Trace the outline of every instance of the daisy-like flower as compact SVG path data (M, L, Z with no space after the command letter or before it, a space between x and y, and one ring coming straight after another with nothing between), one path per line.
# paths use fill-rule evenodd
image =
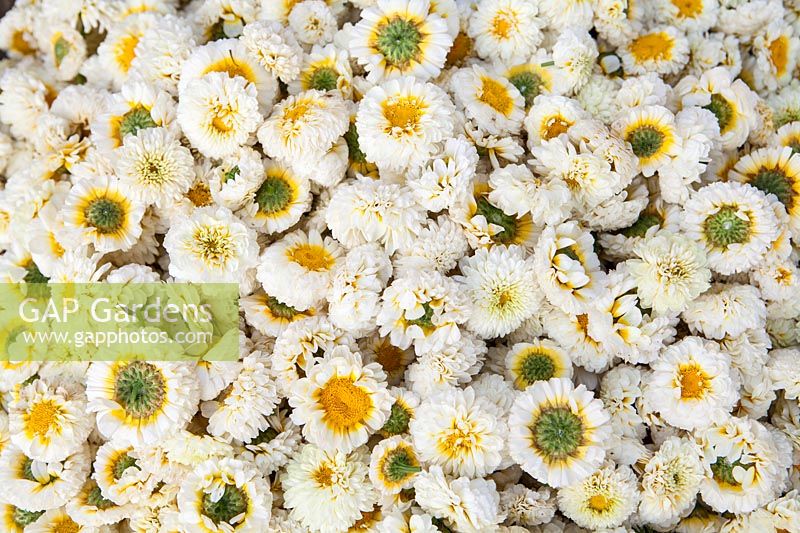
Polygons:
M356 121L360 146L367 159L382 168L386 168L398 171L408 167L414 168L426 161L435 151L437 143L451 136L453 132L453 106L445 92L433 84L420 82L411 76L390 81L369 90L360 103Z
M353 29L349 45L351 54L368 72L367 81L377 83L383 80L410 75L425 81L437 76L445 63L447 53L453 42L453 37L449 34L447 22L440 15L430 12L430 0L377 0L374 5L361 12L361 18Z
M733 338L743 334L748 330L758 330L764 327L767 313L765 304L762 299L757 288L750 285L730 284L713 284L711 289L692 301L682 314L682 318L693 332L701 334L707 338L716 339Z
M9 405L9 429L11 433L11 441L29 457L37 461L48 462L60 461L80 449L92 429L92 418L85 416L86 402L85 394L76 387L49 387L40 379L20 389L17 399Z
M290 96L275 106L271 115L258 129L258 139L267 154L286 163L303 167L313 167L318 159L328 151L336 140L346 132L349 126L349 113L344 101L338 93L309 90L294 96Z
M253 466L245 462L229 458L209 460L198 465L181 483L177 498L177 502L181 523L192 530L215 533L262 531L268 527L272 500L269 484Z
M24 533L25 527L31 524L44 514L44 511L30 511L20 508L8 503L0 504L0 525L9 533Z
M567 184L556 175L547 180L537 177L524 165L509 164L502 168L497 169L489 176L489 184L492 190L489 194L489 200L505 212L519 216L530 213L535 223L552 225L563 221L569 216L572 205L572 195Z
M706 250L710 267L715 271L726 275L749 270L759 263L772 243L778 236L777 220L767 197L754 187L734 182L722 183L718 182L709 185L696 192L685 205L682 225L687 237L694 240Z
M275 21L266 21L258 20L244 26L241 39L250 54L258 60L262 67L285 83L289 83L296 79L300 72L300 65L303 53L302 49L298 43L294 34L281 24Z
M94 362L87 372L87 411L97 413L97 424L99 432L108 439L121 444L153 444L185 427L196 410L199 397L197 382L190 367L183 363L147 362L136 360L128 360L133 354L120 353L118 362Z
M579 482L600 467L606 454L601 444L610 434L609 416L598 399L582 385L575 388L570 380L565 378L553 378L547 381L538 381L517 396L509 415L509 451L511 456L529 474L539 481L557 488Z
M413 484L416 473L421 472L420 460L413 446L400 436L393 436L378 443L371 451L369 476L374 486L378 488L384 494L395 494L410 488Z
M83 62L86 58L86 46L83 36L75 29L66 25L57 25L53 27L39 29L40 48L46 51L47 62L54 70L58 78L62 80L70 80L76 76Z
M456 101L464 110L467 116L475 121L478 126L489 133L497 135L519 132L525 115L525 100L519 90L504 77L492 73L478 65L474 65L470 68L464 68L457 71L450 79L450 86L455 96Z
M194 282L208 281L221 282L241 282L248 270L256 266L258 249L255 232L247 227L228 210L224 208L203 207L195 210L189 218L180 220L171 226L164 239L164 245L171 258L169 269L170 274L179 279Z
M559 509L579 526L595 530L601 528L611 528L619 526L631 514L635 511L639 502L638 481L630 467L624 465L616 466L612 463L604 466L581 481L561 488L557 494Z
M237 213L249 225L256 229L270 234L286 230L296 223L300 218L311 206L310 184L307 179L297 174L290 166L269 160L262 170L252 191L243 199L244 205Z
M662 443L660 447L644 467L641 483L642 487L641 502L639 506L639 514L644 521L665 528L671 528L694 506L701 481L704 475L704 471L699 448L693 441L676 437L671 437Z
M290 324L315 315L316 309L300 311L282 302L275 297L260 291L240 300L247 322L263 334L276 337Z
M795 154L792 148L788 147L779 148L775 147L758 149L742 157L731 170L729 175L732 180L749 184L767 194L774 194L783 205L789 217L789 226L795 238L800 238L800 155Z
M64 226L74 233L80 244L91 243L99 251L107 252L117 250L127 250L135 244L142 232L141 221L146 207L132 198L123 189L118 179L110 176L98 176L94 178L82 180L74 184L65 202Z
M537 244L534 256L534 266L536 278L542 291L550 303L570 313L577 313L587 310L591 302L600 295L604 279L598 258L593 249L593 239L590 233L584 231L576 221L569 221L557 227L547 226Z
M136 55L137 46L144 32L156 22L156 16L148 13L138 13L128 17L113 26L97 49L97 55L100 64L104 70L104 75L110 77L116 87L121 86L128 78L131 67Z
M0 479L3 485L3 501L27 512L45 511L63 506L77 494L89 474L91 461L88 445L85 445L79 450L62 461L46 463L29 458L13 444L5 445L0 456Z
M565 74L558 68L554 68L554 63L552 57L545 50L540 48L532 55L525 59L512 62L511 66L502 70L502 74L517 88L524 98L526 110L530 109L536 97L542 94L560 94L567 91L567 80Z
M145 204L166 205L188 190L194 178L193 158L190 151L184 147L163 128L150 128L125 137L123 145L117 152L119 157L117 169L120 176L120 185L131 191L134 199Z
M690 302L710 287L711 272L707 266L707 259L704 250L695 244L670 232L661 232L645 239L635 245L634 252L637 257L626 262L629 271L637 282L637 293L641 302L645 307L652 308L656 314L678 313L685 309Z
M725 421L710 427L699 435L699 443L703 446L705 474L700 487L700 494L704 502L716 512L749 513L775 497L788 476L788 469L792 462L790 450L780 446L774 434L758 421L750 418L728 417Z
M331 10L323 0L306 0L295 5L290 12L288 19L289 26L294 32L300 42L310 45L323 44L331 41L337 29L337 21Z
M368 457L362 447L349 455L338 449L328 453L313 445L305 445L295 457L290 461L280 479L284 492L284 506L290 510L290 516L301 523L306 529L323 533L334 533L348 529L366 513L372 510L377 494L369 478Z
M424 400L419 406L417 416L408 425L416 449L422 460L432 464L441 466L444 472L457 476L479 477L487 475L497 469L502 460L505 445L506 427L495 408L480 397L476 397L475 390L470 387L464 390L449 388Z
M792 79L792 73L797 65L797 56L800 45L800 39L793 35L792 27L776 21L769 25L765 31L756 36L753 42L755 59L752 71L754 81L757 89L765 89L773 91L779 87L788 84Z
M517 246L495 246L489 249L481 248L471 257L463 258L459 264L462 275L456 278L465 288L468 301L472 302L467 327L482 338L491 338L506 335L518 327L540 307L541 299L535 278L533 266L525 254L523 249Z
M93 465L93 471L92 478L97 485L103 498L119 505L125 505L131 503L135 505L141 505L150 498L159 480L156 476L144 468L144 463L134 451L132 446L110 442L105 442L97 451Z
M717 119L720 131L723 150L734 150L743 144L757 124L757 116L756 109L757 97L742 80L736 79L730 70L724 67L716 67L705 72L698 78L691 76L684 77L674 88L684 107L694 105L706 108L714 114Z
M681 152L682 142L675 129L675 116L668 110L660 105L638 107L631 110L614 122L613 127L616 133L631 145L631 149L638 159L640 170L648 178Z
M84 526L78 523L62 508L49 510L38 518L24 530L32 533L59 533L63 531L80 533L93 530L88 526Z
M118 505L103 496L102 492L96 481L89 479L80 491L65 507L66 513L77 523L86 527L92 526L97 527L115 524L126 518L130 518L134 513L134 505Z
M586 30L580 30L571 25L563 30L553 48L553 64L564 75L565 86L577 91L584 86L590 77L598 56L597 44Z
M689 58L689 43L685 36L676 28L669 26L661 26L649 30L637 36L618 50L626 73L643 74L654 72L661 75L676 74L682 70Z
M291 416L293 422L303 426L302 433L308 441L324 450L348 453L365 443L370 435L381 428L389 416L392 400L386 388L386 375L378 363L363 364L360 354L351 352L347 347L337 347L323 360L317 363L308 370L305 377L298 380L292 386L289 401L293 409Z
M185 91L197 80L211 73L219 73L224 74L231 78L241 78L242 82L253 85L260 105L260 111L266 114L271 108L278 89L278 85L276 79L264 69L261 65L248 51L244 43L237 39L223 39L209 43L194 50L189 58L183 63L178 88L181 101L184 97Z
M451 480L445 477L441 467L434 465L427 470L418 474L414 484L415 498L422 508L435 516L442 517L452 529L466 533L476 533L495 530L502 519L499 512L500 497L496 490L494 481L482 478L474 479L463 477Z
M547 339L537 339L530 342L523 342L515 344L508 352L505 358L505 372L506 378L513 382L517 389L524 390L538 381L547 381L553 378L572 378L573 368L569 353L557 344Z
M420 204L430 211L435 212L452 207L458 199L468 194L470 183L475 174L479 158L476 148L463 137L446 139L442 152L437 154L423 167L406 179L407 183L411 186L415 197Z
M658 411L666 422L674 426L688 430L707 427L716 421L722 420L733 407L738 398L738 392L732 377L730 365L730 357L720 351L716 344L698 337L686 337L680 341L667 347L658 359L650 364L653 371L647 383L645 391L645 399L654 410Z
M538 11L537 5L521 0L490 0L479 4L470 17L468 35L473 39L476 52L483 58L508 62L515 58L526 57L533 53L542 38L541 28L543 22L537 17Z
M322 238L316 230L308 233L298 230L287 235L282 239L268 247L260 257L257 272L257 278L267 293L276 297L282 302L302 311L318 305L322 302L331 286L333 273L341 262L343 250L335 240L329 237Z
M659 0L656 6L657 12L669 23L685 31L702 32L707 30L713 26L717 20L719 9L719 4L718 0L701 0L689 2L677 0Z
M295 80L288 84L289 94L295 94L309 90L327 91L338 90L344 97L349 98L352 94L352 87L353 75L348 52L337 47L333 44L328 44L323 47L315 46L309 54L304 57Z
M466 299L459 292L457 282L437 272L419 272L412 276L395 279L382 294L382 304L376 320L382 336L389 336L392 343L402 349L406 349L413 344L418 354L441 349L450 344L456 343L461 337L459 325L464 323L469 317Z
M542 94L534 98L533 104L524 120L525 131L528 135L527 145L531 150L543 141L554 139L565 133L580 120L590 118L586 111L574 100L566 97L554 94Z
M176 94L182 65L188 59L196 45L192 27L181 19L173 15L162 15L158 16L156 21L143 32L135 48L136 54L131 63L131 77L153 83L171 94Z
M424 219L423 209L415 203L411 190L406 187L367 178L362 178L352 182L340 185L333 193L325 213L325 220L334 238L348 248L369 242L378 242L386 248L387 253L392 254L399 248L409 246L415 236L420 233Z
M241 76L230 77L227 73L213 71L194 81L181 92L177 112L178 121L185 135L196 149L208 157L220 158L232 153L248 139L261 122L255 86L249 83Z

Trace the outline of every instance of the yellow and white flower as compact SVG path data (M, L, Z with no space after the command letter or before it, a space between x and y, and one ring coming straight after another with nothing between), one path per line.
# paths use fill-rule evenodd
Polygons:
M618 50L625 72L633 74L645 74L652 72L662 75L679 73L686 64L689 58L689 44L686 36L673 26L661 26L642 33L631 40Z
M673 25L685 31L696 32L702 32L706 31L716 24L719 11L719 0L659 0L656 3L656 9L659 15L671 25Z
M521 128L525 113L525 99L517 88L506 78L492 73L478 65L474 65L470 68L464 68L457 71L450 79L450 87L454 94L456 101L464 110L467 116L475 121L478 126L491 134L499 134L518 133Z
M260 291L240 299L247 322L263 334L277 337L289 324L315 315L316 310L312 308L300 311L282 302L275 297Z
M756 36L753 42L755 60L751 63L753 80L757 89L764 89L772 91L787 84L792 80L794 71L797 65L798 48L800 50L800 38L794 35L793 28L782 21L775 21L767 27L765 31Z
M304 213L310 209L312 197L309 180L297 174L293 168L282 163L267 161L262 170L252 191L244 199L244 205L237 212L244 222L258 231L270 234L281 232L296 224Z
M97 49L97 56L106 76L110 77L116 87L122 86L128 79L132 64L136 56L137 46L144 32L156 22L156 16L151 13L137 13L126 18L113 26Z
M341 49L332 44L328 44L323 47L315 46L308 55L304 56L302 64L298 66L298 73L288 84L288 92L293 95L310 90L325 91L338 90L346 99L352 95L352 83L353 75L347 51Z
M645 389L645 399L653 410L658 411L666 422L673 426L689 430L706 428L713 423L722 420L730 411L738 399L738 391L732 377L729 356L721 352L716 344L698 337L686 337L679 342L667 347L662 353L660 358L651 363L652 373Z
M397 171L422 165L436 150L438 144L453 135L453 105L445 92L433 84L421 82L411 77L404 77L373 87L361 100L356 119L360 147L368 161L375 163L378 167Z
M97 427L102 435L116 443L136 445L153 444L185 427L195 412L198 400L197 383L191 368L186 363L148 362L130 359L136 354L119 353L117 362L93 362L87 374L87 385L88 411L97 413ZM142 358L144 352L137 355Z
M449 34L447 22L440 15L430 12L430 0L377 0L374 5L361 11L361 18L353 29L349 45L351 54L368 71L367 80L373 83L404 76L413 76L422 80L427 80L437 76L445 63L447 53L453 42L453 37Z
M281 24L274 21L257 20L244 26L241 39L252 56L256 58L261 65L275 77L288 84L294 81L300 73L300 68L303 52L294 34Z
M400 436L394 436L379 442L371 451L369 477L375 487L385 494L397 494L412 487L416 473L422 471L421 462L414 447Z
M41 380L37 380L19 390L19 395L9 407L9 428L11 432L11 441L29 457L37 461L48 462L60 461L80 449L92 429L92 418L85 415L86 397L77 387L49 387Z
M92 478L97 485L103 498L119 505L125 505L131 503L135 505L142 505L149 500L160 479L144 468L143 462L137 456L132 446L107 442L98 449L94 460Z
M638 481L630 467L624 465L616 466L611 462L579 482L561 488L557 493L559 509L579 526L593 529L618 527L635 510L639 502Z
M515 58L526 57L533 53L542 39L542 22L538 16L538 5L521 0L489 0L477 4L475 10L470 17L468 35L473 39L476 52L485 59L508 62Z
M603 462L605 452L602 443L610 434L609 416L598 399L582 385L575 388L570 380L565 378L553 378L547 381L539 381L517 396L509 415L509 451L512 458L529 474L539 481L556 488L579 482L598 469Z
M297 380L292 386L289 401L293 409L291 416L293 422L303 426L302 434L308 441L324 450L349 453L367 441L369 435L379 430L387 420L393 400L386 388L385 374L378 363L363 365L360 354L352 352L345 347L337 347L326 358L312 366L306 373L306 377Z
M569 353L557 344L547 339L535 339L530 342L523 342L513 345L505 357L505 375L508 380L512 381L517 389L524 390L538 381L546 381L552 378L566 378L571 379L573 374L573 368Z
M659 105L648 105L632 109L613 123L613 130L630 145L638 160L641 171L647 177L651 176L673 158L679 155L682 147L682 139L678 136L675 126L675 116L667 109Z

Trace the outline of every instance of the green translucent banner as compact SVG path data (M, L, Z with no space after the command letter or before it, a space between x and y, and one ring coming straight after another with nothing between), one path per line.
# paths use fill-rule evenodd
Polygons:
M113 360L236 361L239 357L239 296L237 284L223 283L190 284L186 283L135 283L121 284L99 283L73 284L4 284L0 285L0 361L70 361Z

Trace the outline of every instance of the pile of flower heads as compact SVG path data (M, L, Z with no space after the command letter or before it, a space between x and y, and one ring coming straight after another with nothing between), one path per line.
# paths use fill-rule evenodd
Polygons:
M0 531L25 533L452 532L799 532L800 524L800 85L797 81L800 26L799 0L117 0L20 0L0 23L0 171L0 279L16 282L233 282L240 287L239 362L5 362L0 369Z

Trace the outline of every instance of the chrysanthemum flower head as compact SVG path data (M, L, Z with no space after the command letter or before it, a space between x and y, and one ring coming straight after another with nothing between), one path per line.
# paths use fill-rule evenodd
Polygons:
M373 485L383 492L389 494L396 494L411 487L416 473L421 471L420 460L414 447L400 436L393 436L378 443L373 449L371 454L369 475Z
M649 72L655 72L662 75L679 73L688 60L689 45L685 35L673 26L663 26L654 28L639 35L632 40L619 50L622 61L626 72L637 74L645 74Z
M575 388L570 380L565 378L553 378L547 381L539 381L520 394L515 401L509 417L509 450L512 458L519 463L525 471L541 482L554 487L560 487L577 482L587 477L602 464L605 452L601 444L610 433L609 416L598 399L582 385Z
M492 73L478 65L474 65L470 68L463 68L456 72L450 79L450 85L458 104L463 107L468 117L474 119L479 127L492 134L499 134L516 133L520 130L524 116L525 101L519 90L504 77Z
M616 121L613 126L618 135L631 145L631 149L638 159L641 172L646 176L651 176L674 157L680 153L682 142L675 129L675 117L669 110L661 106L643 106L630 110L627 114Z
M538 8L535 4L518 0L489 0L478 5L469 20L469 35L474 41L477 54L486 59L508 62L512 59L527 56L534 52L542 37L540 29L542 25L541 20L537 17Z
M555 343L547 339L538 339L531 342L523 342L515 344L508 352L505 358L505 376L512 381L517 389L524 390L538 381L546 381L553 378L571 378L573 373L572 363L568 352Z
M558 492L558 501L560 510L579 525L594 529L604 527L615 527L622 523L630 514L634 512L639 501L639 496L636 477L630 467L610 464L603 467L577 483L561 488Z

